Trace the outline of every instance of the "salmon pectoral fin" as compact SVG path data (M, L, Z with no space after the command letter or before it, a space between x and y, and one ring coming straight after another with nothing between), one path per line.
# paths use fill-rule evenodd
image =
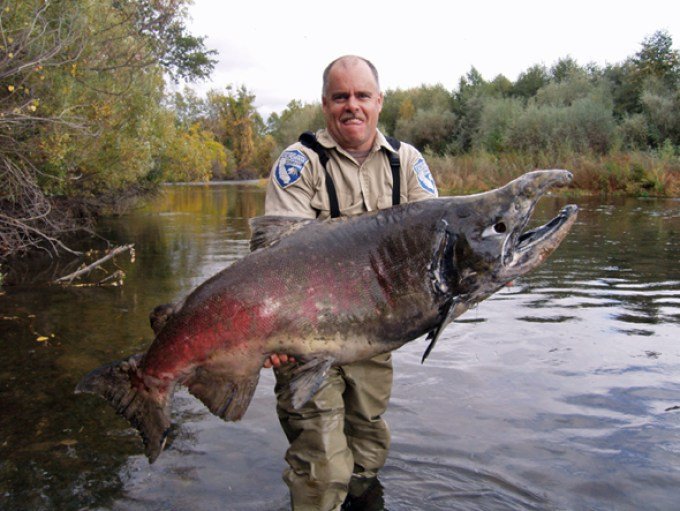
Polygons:
M309 223L316 222L315 219L296 217L266 216L252 218L249 223L251 230L250 250L254 251L258 249L274 245L283 238L295 232Z
M139 384L133 385L132 379L137 376L137 364L143 355L139 354L124 360L105 365L88 373L76 387L76 393L84 392L99 395L108 401L115 409L118 414L126 418L141 434L145 448L145 453L150 463L154 462L165 446L166 438L171 425L169 405L172 388L168 391L156 388L151 389Z
M305 363L297 367L293 370L292 377L289 384L292 397L291 401L295 409L300 409L314 394L319 389L325 378L328 370L334 361L334 357L315 357L310 359Z
M464 312L468 310L468 304L461 300L453 299L444 307L442 309L440 313L442 318L439 324L428 333L426 340L431 340L423 355L421 360L421 364L424 363L428 356L431 352L437 341L447 325Z
M212 413L228 421L237 421L242 418L249 405L256 388L259 378L260 365L249 375L234 377L229 373L210 366L199 366L194 371L183 383L187 386L190 393L202 401Z

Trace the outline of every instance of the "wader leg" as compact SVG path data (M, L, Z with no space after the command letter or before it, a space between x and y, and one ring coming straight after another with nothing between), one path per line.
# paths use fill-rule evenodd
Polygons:
M391 354L385 354L369 360L330 369L327 378L312 399L299 410L292 408L288 383L292 366L275 370L276 378L277 411L281 425L290 443L286 456L289 467L284 472L283 478L290 490L292 510L297 511L323 511L338 510L347 496L348 488L358 489L366 486L365 482L375 477L385 463L390 443L390 433L382 416L385 411L390 397L392 382Z
M392 367L391 354L384 354L371 359L344 366L346 390L344 394L345 408L345 431L349 448L352 452L354 462L352 483L350 485L350 490L366 487L363 481L374 479L385 463L390 445L390 433L387 425L382 416L386 410L391 393L393 372Z
M339 509L346 496L348 483L352 475L353 461L344 432L345 411L342 396L345 386L340 370L334 367L329 370L329 375L312 399L299 410L292 409L288 384L289 371L285 369L275 371L277 378L276 392L277 398L277 411L281 425L290 443L285 458L289 466L284 472L283 479L289 487L292 511L334 511Z

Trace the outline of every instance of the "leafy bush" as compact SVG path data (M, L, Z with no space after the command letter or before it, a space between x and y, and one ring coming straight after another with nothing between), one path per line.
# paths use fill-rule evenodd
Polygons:
M483 107L478 128L472 143L474 147L493 152L502 152L510 150L509 137L510 133L515 127L516 122L524 114L524 108L522 100L515 98L494 98L492 97L483 99Z
M653 145L658 146L662 144L667 140L676 145L680 144L680 91L676 89L674 90L669 89L656 80L652 80L647 82L640 99L649 128L650 138Z
M288 146L298 140L299 135L306 131L315 131L323 127L325 124L323 111L320 103L304 104L296 100L292 100L287 106L280 115L275 113L271 115L268 121L268 128L277 145L279 153Z
M428 148L435 153L443 153L445 150L452 136L456 120L454 115L451 111L418 110L411 119L400 119L397 123L395 131L395 135L398 139L403 140L412 144L421 150Z
M224 177L234 170L227 168L228 162L227 154L223 145L216 141L212 133L202 130L195 124L189 130L176 133L175 138L168 145L162 159L161 169L167 181L209 181L216 173Z
M556 154L571 151L593 152L603 154L609 150L615 139L615 124L611 110L605 105L588 96L574 101L570 106L541 106L532 102L516 120L508 135L506 144L516 150L532 153L545 152Z
M646 117L642 114L634 114L630 115L626 115L617 126L617 136L621 142L623 149L632 150L643 150L648 148L649 129Z

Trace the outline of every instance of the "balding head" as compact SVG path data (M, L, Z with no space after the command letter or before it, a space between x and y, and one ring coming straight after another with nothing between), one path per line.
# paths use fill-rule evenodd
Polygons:
M378 91L380 90L378 71L371 61L362 57L354 55L346 55L333 60L325 69L323 73L322 98L326 96L328 92L329 76L332 69L336 66L348 67L360 65L366 65L369 69L375 80L375 84Z

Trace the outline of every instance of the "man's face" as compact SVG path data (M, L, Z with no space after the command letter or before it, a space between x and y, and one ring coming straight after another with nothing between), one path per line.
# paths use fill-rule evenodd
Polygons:
M366 63L360 60L340 61L333 65L328 76L327 89L322 99L322 103L327 127L330 133L344 150L365 151L372 147L376 133L379 114L382 108L383 96L378 89L378 85L370 69Z

